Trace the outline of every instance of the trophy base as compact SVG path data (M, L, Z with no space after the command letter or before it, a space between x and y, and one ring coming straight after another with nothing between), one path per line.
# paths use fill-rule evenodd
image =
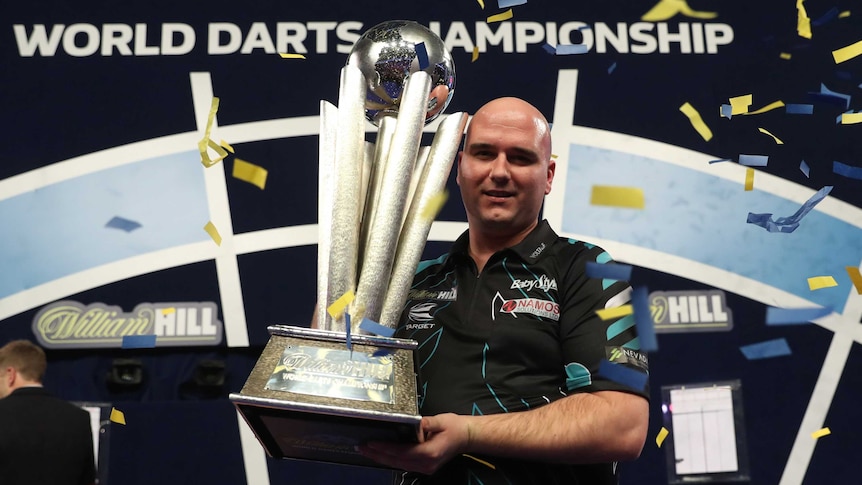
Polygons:
M418 413L416 373L413 355L417 341L355 334L348 350L346 333L278 325L268 327L271 337L241 391L228 396L269 456L381 468L385 467L362 456L356 450L356 446L368 441L417 442L421 417Z

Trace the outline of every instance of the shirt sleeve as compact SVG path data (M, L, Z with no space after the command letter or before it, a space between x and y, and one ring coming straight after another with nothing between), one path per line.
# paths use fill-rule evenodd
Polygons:
M649 399L647 355L641 352L633 314L603 321L597 310L618 307L630 303L631 289L627 281L591 278L586 275L587 262L614 264L609 254L600 247L580 243L571 247L570 256L560 261L564 284L561 290L560 340L566 379L565 389L570 393L616 390L637 394ZM600 368L617 370L609 377L601 374ZM615 364L625 368L621 369L609 368ZM645 382L642 388L632 383ZM620 378L621 374L631 378Z

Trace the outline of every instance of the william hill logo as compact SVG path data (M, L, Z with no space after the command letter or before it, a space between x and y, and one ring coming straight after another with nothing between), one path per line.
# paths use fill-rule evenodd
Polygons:
M61 301L43 307L34 318L32 328L35 335L42 345L49 348L121 348L125 337L154 337L156 346L213 346L221 344L223 336L223 324L217 318L217 308L214 302L152 303L140 303L130 313L124 313L120 307L97 303L86 305L73 301Z
M720 290L710 290L706 291L658 291L650 293L649 300L655 331L659 333L718 331L728 331L732 329L733 323L732 311L727 306L724 292Z

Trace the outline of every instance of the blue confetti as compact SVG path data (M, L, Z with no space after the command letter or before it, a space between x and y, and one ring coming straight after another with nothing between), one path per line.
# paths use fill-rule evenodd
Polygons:
M638 286L633 289L631 302L633 310L640 348L641 352L652 352L658 350L658 345L653 323L650 307L648 301L648 289L644 286Z
M832 307L796 308L786 308L768 307L766 315L766 325L781 325L806 324L812 321L832 313Z
M631 279L632 266L619 263L611 263L605 264L593 262L588 262L586 266L586 275L590 278L619 280L626 281Z
M143 226L138 222L123 218L118 216L115 216L106 223L105 227L112 228L120 229L127 232L131 232L136 229Z
M123 336L121 348L125 349L153 348L156 347L156 335L128 335Z
M807 163L803 160L802 160L799 167L800 171L808 178L810 177L810 169Z
M380 357L388 355L392 353L391 349L381 348L372 353L373 358L374 357Z
M843 109L848 109L850 105L851 96L849 95L829 90L825 85L821 83L821 89L819 93L812 92L808 92L809 97L815 100L817 100L831 104L835 104L839 106L843 105Z
M839 14L839 11L837 7L833 7L823 15L816 20L812 20L810 25L813 27L820 26L833 20L837 18Z
M588 47L583 44L565 44L563 45L558 45L556 48L556 55L571 55L584 54L588 52Z
M547 53L552 54L552 55L556 53L556 48L547 43L544 43L542 47Z
M728 104L722 104L720 110L721 116L730 119L732 118L732 105Z
M395 334L395 329L387 327L371 320L366 318L363 318L359 326L359 328L369 333L386 337L391 337Z
M801 114L808 115L813 114L814 108L813 104L788 104L784 106L787 114Z
M857 179L862 180L862 168L858 167L851 166L838 161L833 161L833 173L849 178Z
M346 343L346 347L348 350L352 350L351 331L351 324L350 317L349 313L345 312L344 315L345 321Z
M498 7L501 9L505 9L507 8L525 4L527 3L527 0L498 0Z
M790 348L785 338L781 338L747 345L739 347L741 351L748 360L755 360L788 355L792 354Z
M766 229L770 232L776 232L791 233L798 227L801 220L809 212L822 200L829 194L833 187L831 186L824 186L803 204L797 212L788 217L780 217L773 220L771 213L766 213L758 214L749 212L747 219L747 223L755 224Z
M712 160L707 163L711 164L723 162L730 162L734 160L730 159L718 159L716 160Z
M768 156L760 155L752 155L740 154L739 159L739 165L750 166L765 167L768 163Z
M614 73L613 72L616 68L617 67L617 63L615 62L610 66L609 66L608 70L608 74Z
M429 60L426 48L423 41L415 44L415 49L419 67L420 70L425 70L429 65Z
M598 373L609 380L626 386L633 389L640 391L644 389L648 380L648 374L622 365L613 363L603 359L600 363Z

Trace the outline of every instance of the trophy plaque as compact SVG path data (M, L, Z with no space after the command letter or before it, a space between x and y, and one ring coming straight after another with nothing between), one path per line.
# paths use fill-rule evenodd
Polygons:
M229 397L255 434L269 456L373 467L384 467L358 454L356 446L367 441L418 442L421 417L418 412L416 340L392 338L427 238L467 122L467 113L457 113L441 118L430 147L420 147L424 127L440 115L451 99L455 81L454 64L440 37L415 21L395 20L377 24L359 37L341 71L338 107L321 100L319 162L317 304L312 328L283 325L268 326L270 338L241 391ZM368 122L378 127L374 143L365 140Z

